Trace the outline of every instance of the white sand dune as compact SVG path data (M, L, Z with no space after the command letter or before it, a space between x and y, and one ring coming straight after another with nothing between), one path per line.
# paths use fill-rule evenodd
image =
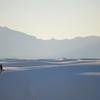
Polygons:
M59 62L59 64L49 65L43 65L27 67L16 67L16 63L15 62L15 66L10 67L4 67L5 71L0 74L0 100L100 100L100 94L99 96L100 90L100 77L96 77L99 76L100 76L100 64L95 61L77 61L73 63L69 62L63 64ZM94 76L95 74L95 77L88 77L90 76ZM20 62L19 62L19 64L23 64Z
M9 64L14 65L12 67L7 67L7 63L6 66L3 67L5 71L21 71L35 69L47 68L56 67L61 67L68 66L81 65L86 64L86 65L90 64L94 65L92 64L100 64L100 61L96 60L98 61L88 60L82 60L68 61L58 61L58 59L56 63L56 61L54 62L47 60L49 61L45 61L49 63L45 64L43 64L39 62L38 61L38 65L36 66L33 65L33 67L31 63L32 63L33 62L28 63L29 65L30 66L27 65L29 67L18 67L24 63L25 65L25 63L28 64L25 62L16 62L18 63L14 62L8 62L8 65L9 66ZM31 64L31 68L30 65L30 63ZM16 66L17 64L17 68ZM36 62L37 64L37 61Z
M100 72L83 72L85 73L80 73L80 75L93 76L100 76Z

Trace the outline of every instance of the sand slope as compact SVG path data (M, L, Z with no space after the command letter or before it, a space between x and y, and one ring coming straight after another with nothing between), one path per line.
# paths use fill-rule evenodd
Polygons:
M45 65L41 67L42 66L24 67L5 67L5 69L6 71L1 73L0 76L0 100L100 100L100 66L99 61L93 62L95 61L87 62L81 61L81 64L80 62L68 63L61 64L62 62L60 64L56 65Z

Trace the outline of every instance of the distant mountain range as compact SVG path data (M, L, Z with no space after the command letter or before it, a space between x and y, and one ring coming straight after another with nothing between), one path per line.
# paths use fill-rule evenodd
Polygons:
M26 34L21 32L15 31L6 27L0 27L0 58L33 58L37 59L44 58L100 58L100 37L95 36L91 36L82 38L83 37L77 37L73 39L55 40L54 39L48 40L37 39L36 37L27 35Z

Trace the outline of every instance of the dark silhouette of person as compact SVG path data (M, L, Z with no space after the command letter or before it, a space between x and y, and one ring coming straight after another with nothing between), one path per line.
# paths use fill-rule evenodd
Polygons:
M2 72L3 71L3 67L1 63L0 65L0 71Z

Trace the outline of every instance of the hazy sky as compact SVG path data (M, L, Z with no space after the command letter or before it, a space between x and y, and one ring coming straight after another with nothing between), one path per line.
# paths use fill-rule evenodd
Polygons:
M77 36L97 35L100 35L100 0L0 0L0 25L3 26L8 26L9 28L31 34L32 35L37 36L37 37L46 39L53 38L61 39L65 38L69 38Z

